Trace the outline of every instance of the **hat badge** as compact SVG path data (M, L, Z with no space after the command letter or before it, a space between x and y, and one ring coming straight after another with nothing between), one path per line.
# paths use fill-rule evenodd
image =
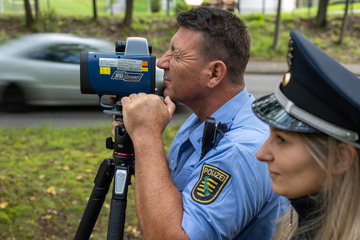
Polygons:
M292 52L294 49L292 45L293 45L293 41L291 37L290 38L288 44L287 61L289 71L292 66L293 63L292 62L293 57ZM288 72L283 76L282 83L282 85L285 86L288 84L291 78L291 74L292 73Z
M282 85L285 87L290 81L291 77L291 74L292 73L288 72L284 74L282 81Z

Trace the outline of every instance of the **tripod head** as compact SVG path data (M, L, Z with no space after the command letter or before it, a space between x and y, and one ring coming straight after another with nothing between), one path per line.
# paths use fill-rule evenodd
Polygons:
M114 142L111 136L106 139L106 148L113 150L113 158L120 163L124 163L125 165L129 165L134 166L134 150L132 141L126 130L123 124L115 127L115 140ZM104 113L108 115L114 115L116 121L123 122L122 107L120 99L118 95L116 98L116 106L110 110L104 110Z

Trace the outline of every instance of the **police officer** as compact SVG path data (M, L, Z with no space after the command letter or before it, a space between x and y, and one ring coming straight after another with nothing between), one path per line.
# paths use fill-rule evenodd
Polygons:
M276 219L281 212L279 198L271 189L271 180L268 176L266 165L256 160L256 152L268 136L269 128L253 114L251 107L254 97L246 91L244 80L244 73L250 54L250 38L245 25L240 19L229 11L204 7L200 7L181 13L177 19L180 27L171 40L169 50L159 59L158 67L164 69L165 97L164 103L157 95L137 94L131 95L122 99L124 124L134 144L135 154L135 192L137 213L141 230L145 239L194 239L198 240L225 239L269 239L274 232ZM171 100L181 102L186 105L194 112L183 125L177 134L169 151L169 161L165 157L161 135L175 110L175 105ZM214 142L211 136L209 151L202 153L204 125L208 117L212 117L221 132L216 132Z
M360 79L329 56L296 31L291 31L290 35L288 59L289 69L273 94L257 100L253 105L253 110L257 116L271 127L270 137L256 154L259 160L267 163L274 192L290 199L292 207L280 220L274 239L324 239L328 240L343 239L360 239L360 95Z

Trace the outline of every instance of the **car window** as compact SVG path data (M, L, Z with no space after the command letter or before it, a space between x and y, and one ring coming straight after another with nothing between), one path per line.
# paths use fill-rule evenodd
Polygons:
M79 64L80 62L80 54L81 52L85 52L97 50L93 47L87 45L79 44L60 44L56 45L52 45L42 49L38 49L31 53L29 57L32 59L49 61L67 63Z

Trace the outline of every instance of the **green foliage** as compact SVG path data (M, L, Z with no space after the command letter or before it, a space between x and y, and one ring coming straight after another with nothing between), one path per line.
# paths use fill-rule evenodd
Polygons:
M11 224L11 220L7 214L5 212L1 211L0 212L0 220L1 226L9 225ZM0 227L0 231L2 231L5 229L1 229Z
M320 30L315 28L313 24L313 18L307 18L305 14L300 14L297 12L292 14L288 13L282 14L281 27L280 26L281 33L279 45L281 49L275 50L272 47L274 39L275 23L275 15L268 14L264 16L260 14L252 14L244 16L241 16L248 27L251 38L251 60L266 60L285 61L287 52L287 44L289 37L289 31L295 29L321 48L337 60L343 63L354 62L360 61L360 56L352 53L356 52L360 50L360 39L359 41L360 33L357 28L356 21L359 17L349 20L348 26L352 26L355 31L348 30L343 43L339 47L338 42L342 20L342 16L334 15L329 15L328 17L329 27L325 30Z
M265 21L264 20L265 15L260 13L252 13L247 15L246 14L246 18L248 22L252 22L254 24L260 24L260 25L264 24Z
M6 31L2 30L0 30L0 44L6 41L11 39L11 38L7 33Z
M53 9L49 10L51 11L41 12L40 11L39 18L36 20L34 28L39 32L57 32L57 31L59 27L62 23L60 20L59 22L56 13L57 12Z
M104 159L112 156L112 151L105 148L105 138L111 135L111 126L98 125L93 127L67 128L55 129L48 126L20 129L10 129L0 128L0 239L73 239L78 225L93 187L93 181L100 163ZM129 188L125 231L126 239L139 239L140 235L135 209L134 188L131 184ZM111 196L111 189L105 201L93 232L93 239L105 239L107 228ZM167 150L179 126L171 126L166 129L163 135L165 148Z
M134 0L133 12L134 14L139 13L143 14L144 13L149 13L150 11L148 4L148 0ZM116 2L115 0L113 1Z
M183 0L177 0L175 9L171 11L169 17L163 10L152 14L147 3L151 0L134 0L133 24L131 28L122 24L124 13L110 15L106 12L109 6L105 6L108 0L97 0L98 12L98 21L91 21L92 13L92 1L84 0L73 1L69 0L56 1L40 0L40 17L33 31L40 32L69 32L85 37L95 37L107 39L111 41L125 39L129 36L139 36L148 38L153 44L153 51L159 58L168 48L170 39L177 30L176 19L174 14L191 9ZM313 27L317 8L308 9L306 8L282 13L280 30L282 34L279 45L280 49L275 51L272 47L274 39L275 21L276 14L266 14L256 13L245 15L237 15L246 22L252 39L251 50L251 60L268 60L285 61L287 49L288 33L291 29L297 30L316 44L337 60L344 63L360 61L360 57L358 53L360 48L360 35L359 14L351 10L360 7L360 3L350 4L350 12L347 31L342 46L342 51L338 49L338 41L341 33L342 13L338 14L331 13L332 10L343 10L346 4L336 4L328 6L328 21L329 25L326 30L320 30ZM0 16L0 43L28 32L25 26L24 17L13 10L12 16ZM10 11L9 1L5 1L5 12Z
M245 22L248 27L249 32L251 39L251 45L250 54L252 60L276 60L281 61L285 59L285 55L287 50L288 32L283 32L280 37L279 42L279 50L272 49L273 41L273 34L275 30L275 24L270 24L276 20L274 18L270 19L268 17L264 18L262 14L257 14L245 19Z
M150 0L151 10L151 12L155 13L160 12L161 8L161 0Z
M178 0L176 1L175 14L177 14L181 12L186 11L192 8L190 7L192 6L187 5L187 3L183 0Z
M93 12L93 5L92 1L86 0L75 0L77 1L69 0L63 0L59 1L49 0L39 0L40 11L45 12L51 11L51 9L55 9L57 14L60 16L92 16ZM104 15L108 15L107 10L108 5L106 7L107 0L98 0L96 1L97 5L97 11L99 16Z
M133 22L132 27L131 27L133 31L138 31L136 32L145 31L145 32L149 31L149 29L151 25L149 24L144 24L144 23L143 19L139 18L137 18L133 20Z

